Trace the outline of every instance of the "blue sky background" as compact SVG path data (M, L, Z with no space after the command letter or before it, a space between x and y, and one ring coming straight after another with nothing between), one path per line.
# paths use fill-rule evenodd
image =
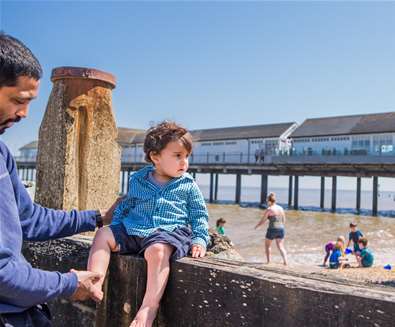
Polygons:
M54 67L67 65L97 68L114 74L117 78L117 86L113 93L113 103L118 127L147 128L150 121L173 119L192 129L271 123L289 121L303 122L304 118L338 115L395 111L395 19L395 3L359 2L203 2L61 1L2 1L0 6L0 29L24 41L41 61L45 73L39 98L32 103L29 118L6 132L2 137L14 152L23 145L37 138L38 130L52 85L48 78Z

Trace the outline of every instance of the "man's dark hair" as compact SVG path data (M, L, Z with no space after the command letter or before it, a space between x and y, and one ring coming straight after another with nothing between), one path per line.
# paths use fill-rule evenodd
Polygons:
M17 77L26 76L39 80L42 76L42 69L40 63L30 50L20 41L13 37L0 32L0 87L7 86L15 86L17 82Z
M175 141L180 141L189 154L192 152L192 138L188 130L184 128L173 122L164 121L153 127L148 130L145 138L144 145L145 158L147 162L152 162L150 155L152 153L158 154L166 147L168 143Z

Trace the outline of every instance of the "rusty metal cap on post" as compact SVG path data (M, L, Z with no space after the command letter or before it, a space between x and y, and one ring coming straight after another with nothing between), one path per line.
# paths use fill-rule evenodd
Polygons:
M57 67L52 70L51 81L54 82L61 79L77 78L86 79L92 79L102 81L107 83L112 87L110 88L115 88L116 84L116 80L115 76L109 73L101 71L96 69L79 67Z

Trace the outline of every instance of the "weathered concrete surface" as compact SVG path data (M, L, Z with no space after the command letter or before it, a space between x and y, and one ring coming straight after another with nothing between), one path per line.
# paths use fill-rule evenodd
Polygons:
M91 242L91 238L81 237L75 237L60 240L45 242L24 242L23 254L26 258L33 266L52 271L68 272L72 268L78 270L85 270ZM92 301L83 302L79 303L70 301L62 298L50 302L49 306L53 315L54 327L75 327L79 326L90 327L95 327L96 304Z
M395 316L395 293L392 287L368 286L356 283L348 284L334 279L308 276L302 273L284 272L275 267L259 268L242 263L216 260L211 258L198 259L184 258L172 265L169 283L162 302L156 326L320 326L363 326L394 326ZM135 257L112 255L105 300L99 308L96 318L96 326L121 327L129 325L141 302L145 289L146 270L144 259ZM30 243L24 254L34 263L50 270L68 271L72 267L77 269L85 267L89 244L69 239L47 243ZM55 313L55 326L94 326L94 303L73 304L57 301L50 306Z
M62 75L57 77L56 73L60 69L54 69L52 77L54 84L40 129L37 163L37 184L35 198L36 202L50 208L69 209L76 208L81 210L95 208L108 208L114 201L119 191L120 149L116 141L117 131L112 109L112 98L111 89L115 86L106 81L89 77L86 73L91 71L107 75L100 71L85 69L76 70L78 74L71 74L75 71L65 69L61 71Z

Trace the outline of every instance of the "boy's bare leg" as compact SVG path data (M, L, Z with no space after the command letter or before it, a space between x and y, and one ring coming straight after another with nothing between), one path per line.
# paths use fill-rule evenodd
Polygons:
M116 242L112 232L109 227L103 227L97 231L90 251L87 268L88 271L97 272L101 272L103 277L94 285L99 289L102 290L102 287L106 274L110 259L111 253L117 251L116 246Z
M131 327L148 327L152 326L158 311L160 301L164 292L167 283L170 270L170 257L174 249L171 245L167 244L157 243L148 247L145 251L144 256L147 263L147 278L146 291L144 297L143 302L130 326Z
M266 239L265 240L265 254L266 252L267 263L270 263L271 259L271 246L272 240Z
M283 264L286 265L288 264L287 260L287 256L286 251L284 245L284 239L276 239L276 243L279 250L283 259Z

